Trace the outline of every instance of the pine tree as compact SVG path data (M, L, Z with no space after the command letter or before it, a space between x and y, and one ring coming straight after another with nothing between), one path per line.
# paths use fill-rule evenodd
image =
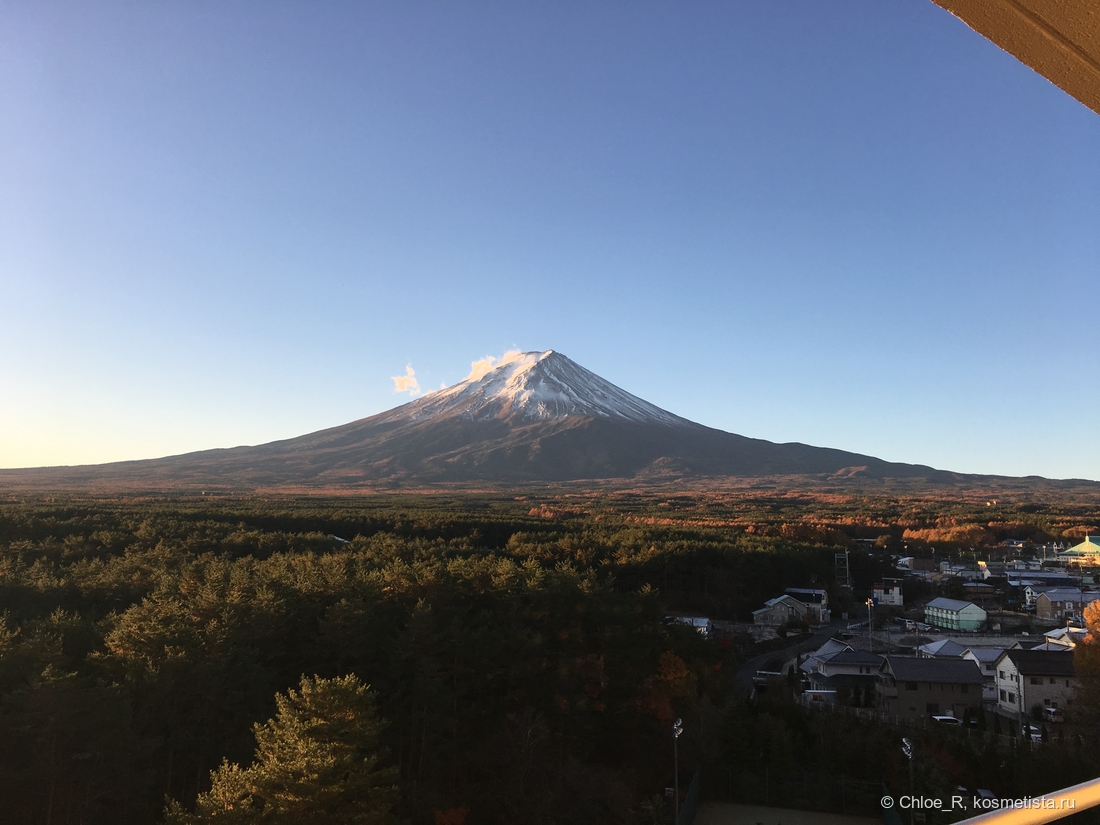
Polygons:
M303 677L299 690L277 695L277 717L253 728L258 744L254 763L246 769L226 762L211 775L212 789L198 797L196 815L187 814L177 803L170 804L166 817L170 825L192 825L196 823L281 823L349 825L385 825L397 822L391 811L398 798L396 767L381 767L379 737L381 727L370 691L355 675L333 679Z

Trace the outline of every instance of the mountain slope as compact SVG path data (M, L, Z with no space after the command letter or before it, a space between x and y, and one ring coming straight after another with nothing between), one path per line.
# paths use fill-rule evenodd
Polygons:
M183 486L275 487L282 486L353 486L378 482L520 482L647 477L826 475L953 480L958 476L921 466L889 463L873 457L796 443L778 444L720 431L686 420L628 393L554 351L512 354L457 384L375 416L292 439L251 447L211 450L159 459L80 467L0 471L0 481L68 485L115 483L153 488Z

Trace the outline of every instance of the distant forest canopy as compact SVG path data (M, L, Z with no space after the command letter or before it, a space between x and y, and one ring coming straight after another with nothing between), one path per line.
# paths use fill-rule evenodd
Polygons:
M689 721L681 755L688 766L722 750L698 732L728 699L731 650L665 617L669 611L740 620L788 586L832 587L834 554L864 539L851 561L858 594L889 570L889 555L903 548L907 532L976 527L989 539L1065 537L1097 523L1097 510L1072 502L1025 503L793 493L682 494L578 490L550 493L261 499L188 495L130 498L57 496L0 503L0 795L13 822L160 822L170 798L172 822L189 822L213 805L235 798L240 822L249 821L240 800L305 798L324 789L285 790L297 767L271 755L310 750L285 745L312 701L342 719L343 702L369 709L375 771L356 780L410 823L641 822L655 809L652 797L670 782L669 723L679 715ZM256 741L277 743L258 753Z

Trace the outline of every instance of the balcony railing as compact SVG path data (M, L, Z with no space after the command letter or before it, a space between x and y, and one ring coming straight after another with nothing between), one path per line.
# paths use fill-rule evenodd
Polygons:
M1100 779L1095 779L1051 794L1016 801L1016 803L963 821L956 825L1041 825L1100 805ZM1003 805L1007 800L1000 800Z

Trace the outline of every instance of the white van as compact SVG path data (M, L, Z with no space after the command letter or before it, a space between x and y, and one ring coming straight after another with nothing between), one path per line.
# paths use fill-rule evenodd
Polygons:
M959 719L948 715L934 715L931 717L933 722L951 726L961 726L963 722Z

